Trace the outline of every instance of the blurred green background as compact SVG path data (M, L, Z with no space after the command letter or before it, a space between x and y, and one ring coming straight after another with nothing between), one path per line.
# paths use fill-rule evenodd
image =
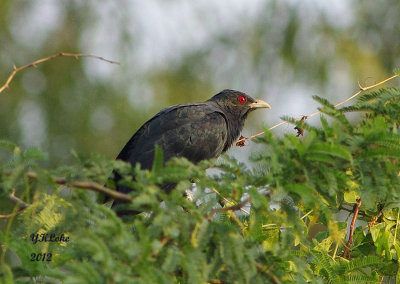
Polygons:
M221 0L188 1L178 0L112 1L0 0L0 85L4 84L14 65L20 66L59 52L88 53L119 61L120 66L89 58L74 59L62 57L18 73L7 90L0 94L0 139L12 140L24 147L37 147L49 154L47 166L61 165L72 161L71 148L80 154L101 153L113 159L138 127L162 108L175 104L206 100L218 91L227 88L241 90L256 98L262 98L271 104L273 109L252 114L245 127L244 136L260 132L262 125L274 125L282 115L297 116L315 112L317 105L312 99L313 94L324 97L335 103L345 99L357 90L357 80L363 85L371 84L391 75L393 69L400 66L400 0L379 1L325 1L311 0L303 1ZM233 148L229 152L243 160L253 147ZM282 126L277 132L293 132L293 126ZM0 152L0 159L6 158L6 152Z

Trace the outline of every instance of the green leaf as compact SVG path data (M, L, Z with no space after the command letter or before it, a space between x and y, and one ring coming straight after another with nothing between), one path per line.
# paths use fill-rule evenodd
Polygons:
M325 163L332 164L334 163L334 159L332 157L325 155L321 155L321 153L317 153L309 152L306 156L306 160L311 161L321 162Z
M155 145L154 159L152 168L152 172L156 173L160 171L162 169L164 161L164 157L162 149L157 145Z
M30 148L23 152L24 158L28 159L41 160L45 160L47 159L47 155L38 149L36 148Z
M307 204L313 205L321 203L319 199L318 200L314 194L314 189L306 185L302 184L294 183L296 184L291 183L293 184L287 184L286 187L289 191L295 193L300 196L303 201Z
M345 269L344 273L346 273L365 267L372 267L382 263L382 259L380 257L371 255L371 256L362 257L354 259L349 262L348 261L345 265Z
M10 141L6 140L0 140L0 148L3 148L8 150L12 152L17 146L16 144Z
M341 158L349 161L352 162L352 158L350 150L346 147L341 145L330 144L324 143L316 143L311 146L309 150L310 152L311 153L315 155L319 154L328 155L335 157Z
M359 194L354 190L350 190L352 191L348 191L344 192L344 198L345 202L352 204L356 204L360 198Z
M384 226L384 223L380 223L380 224L373 226L370 227L370 230L372 238L374 242L377 240L381 230Z
M170 249L169 249L167 253L167 255L161 268L165 271L169 273L174 271L178 265L181 257L180 256L179 249L174 247Z

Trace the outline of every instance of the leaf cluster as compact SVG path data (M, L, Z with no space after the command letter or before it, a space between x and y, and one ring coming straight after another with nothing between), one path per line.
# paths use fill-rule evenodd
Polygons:
M77 156L75 164L54 169L43 169L38 162L46 156L36 149L23 150L9 142L1 142L0 147L9 151L9 160L0 162L0 195L12 206L4 207L2 214L20 211L19 204L12 204L8 197L13 194L30 206L1 223L0 241L2 245L0 273L5 283L35 281L39 282L90 283L347 283L355 282L378 283L400 278L398 271L400 251L398 232L399 216L400 90L392 88L364 95L351 107L337 109L325 99L315 98L321 105L321 127L310 126L306 121L297 122L285 117L305 133L303 138L290 133L279 139L266 129L265 135L256 141L261 145L261 150L251 156L255 166L249 168L228 156L194 165L182 158L163 163L162 152L158 148L152 171L146 171L119 161L111 161L99 156L85 158ZM72 181L90 180L113 187L106 179L114 168L123 178L121 182L134 188L132 202L125 207L145 213L121 219L108 206L98 202L97 194L89 190L68 186ZM354 214L353 208L361 198L362 202L352 238L350 258L342 257L349 236L348 221ZM31 234L62 234L69 237L69 242L42 242L34 244L30 238ZM29 260L32 253L52 253L52 260L48 262ZM176 188L169 194L162 191L159 185L165 182L177 183ZM349 111L362 113L357 122L351 121L345 116ZM66 185L59 186L53 176L65 176ZM30 170L37 173L36 179L28 178ZM247 200L240 209L233 206ZM133 173L135 181L130 178Z

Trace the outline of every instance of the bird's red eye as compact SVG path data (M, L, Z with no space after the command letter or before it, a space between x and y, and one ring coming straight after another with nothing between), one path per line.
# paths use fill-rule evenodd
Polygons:
M242 95L238 97L238 100L240 104L244 104L246 101L246 100L245 96Z

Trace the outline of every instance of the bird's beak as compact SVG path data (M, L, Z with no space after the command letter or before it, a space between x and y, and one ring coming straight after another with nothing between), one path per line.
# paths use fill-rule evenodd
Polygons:
M271 108L271 106L267 103L264 101L260 99L255 99L257 100L253 103L252 103L248 105L252 108Z

